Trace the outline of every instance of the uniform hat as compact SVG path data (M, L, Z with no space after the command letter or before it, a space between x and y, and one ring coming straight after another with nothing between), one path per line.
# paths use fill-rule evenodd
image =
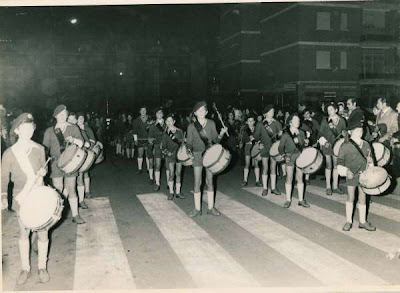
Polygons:
M263 111L263 114L265 114L269 112L270 110L274 108L274 105L270 104L266 105L266 106Z
M363 126L362 121L358 119L352 119L348 121L347 130L353 130L357 128L362 128Z
M11 128L11 132L12 132L22 124L27 123L32 123L34 122L34 118L33 118L32 114L28 113L21 113L17 118L13 120Z
M207 105L208 104L204 101L200 101L196 103L193 108L193 113L195 112L202 107Z
M53 117L56 117L61 111L62 113L62 111L67 109L66 106L61 104L62 105L58 105L55 109L53 113Z

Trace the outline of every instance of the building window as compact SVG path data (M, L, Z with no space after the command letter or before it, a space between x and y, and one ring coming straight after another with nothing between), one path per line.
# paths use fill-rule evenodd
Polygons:
M367 28L374 29L384 29L385 27L385 11L371 10L365 10L367 9L363 10L363 26Z
M331 68L330 63L330 51L317 51L316 54L316 69L329 69Z
M347 52L343 51L341 51L340 54L340 69L347 69Z
M348 17L347 13L341 13L340 24L340 30L343 31L347 31L348 29Z
M316 29L319 30L331 30L330 21L330 13L328 12L317 12L317 16Z

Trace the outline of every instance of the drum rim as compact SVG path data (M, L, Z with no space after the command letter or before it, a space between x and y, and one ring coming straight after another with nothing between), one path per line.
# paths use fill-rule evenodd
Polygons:
M217 164L222 157L226 150L226 149L222 147L220 154L218 155L218 159L214 161L214 162L207 166L204 163L204 156L203 159L203 163L204 167L209 168L211 168Z
M83 150L82 150L84 154L84 158L81 162L81 163L78 164L76 168L75 168L71 171L67 172L62 169L66 167L72 162L69 162L66 166L62 167L59 168L67 174L71 174L76 172L79 171L79 170L85 162L86 160L87 154L88 153Z
M231 161L232 157L232 156L228 150L225 150L229 153L229 157L225 166L220 170L216 172L212 172L211 170L209 171L213 173L213 175L217 175L224 171L229 165Z
M75 147L75 150L73 154L73 158L80 150L85 153L85 157L84 160L86 160L87 152L80 148L76 145L69 145ZM61 158L62 154L61 154L60 158L58 159L58 166L59 168L63 168L67 166L71 161L67 162L60 162L60 159Z
M366 188L368 190L372 189L379 188L385 184L386 184L387 180L390 180L390 177L387 173L387 176L384 182L380 184L375 187L366 187L359 179L360 185L363 187L361 188ZM361 173L360 176L361 178Z
M376 194L381 194L385 192L387 189L387 188L383 191L380 190L381 187L388 183L389 183L389 187L388 185L389 188L391 183L390 176L387 176L386 180L380 185L376 187L372 188L366 187L360 182L360 184L365 193L369 194L373 194L372 193L368 193L368 191L372 191L376 189L377 189L379 193ZM367 191L367 192L365 191L366 189Z

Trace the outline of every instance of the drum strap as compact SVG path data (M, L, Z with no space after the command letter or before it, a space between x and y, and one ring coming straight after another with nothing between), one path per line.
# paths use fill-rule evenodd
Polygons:
M160 125L162 124L156 123L156 125L159 131L162 133L165 131L165 124L164 126Z
M299 152L302 152L303 148L300 143L300 141L297 135L296 134L292 134L290 130L287 130L287 132L291 138L296 147Z
M270 124L266 121L264 121L263 124L265 128L266 129L269 136L273 141L274 143L275 141L275 137L276 137L273 130L272 130L271 126L270 126L273 122Z
M66 144L66 142L62 133L60 129L58 128L54 128L54 131L60 146L60 153L61 153L65 150Z
M367 159L360 148L355 141L350 138L349 141L357 150L363 158L367 161Z
M171 133L173 132L171 131L167 131L168 136L172 139L171 140L177 144L181 144L180 143L179 139L175 137L175 134L178 130L177 128L175 133Z
M21 169L26 176L27 177L27 181L24 186L23 188L18 195L23 197L27 195L31 189L34 183L35 183L36 175L32 166L31 162L30 162L28 154L21 152L17 147L16 149L15 144L11 149Z
M209 140L203 128L200 123L199 123L197 119L194 123L195 128L197 131L199 135L206 147L207 148L212 145Z

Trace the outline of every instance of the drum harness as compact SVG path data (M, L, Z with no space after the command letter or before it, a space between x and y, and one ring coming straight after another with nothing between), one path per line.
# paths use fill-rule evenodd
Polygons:
M173 142L179 145L182 143L176 136L175 138L175 133L180 129L176 128L176 130L174 134L171 130L170 132L166 127L165 130L166 134L170 137ZM166 156L168 152L168 150L166 149L164 149L163 152Z
M353 139L349 138L349 141L356 149L366 162L366 170L368 167L368 160L366 156L364 154L359 146ZM360 172L361 166L359 167L358 168L355 173L357 173L361 174L363 172Z

